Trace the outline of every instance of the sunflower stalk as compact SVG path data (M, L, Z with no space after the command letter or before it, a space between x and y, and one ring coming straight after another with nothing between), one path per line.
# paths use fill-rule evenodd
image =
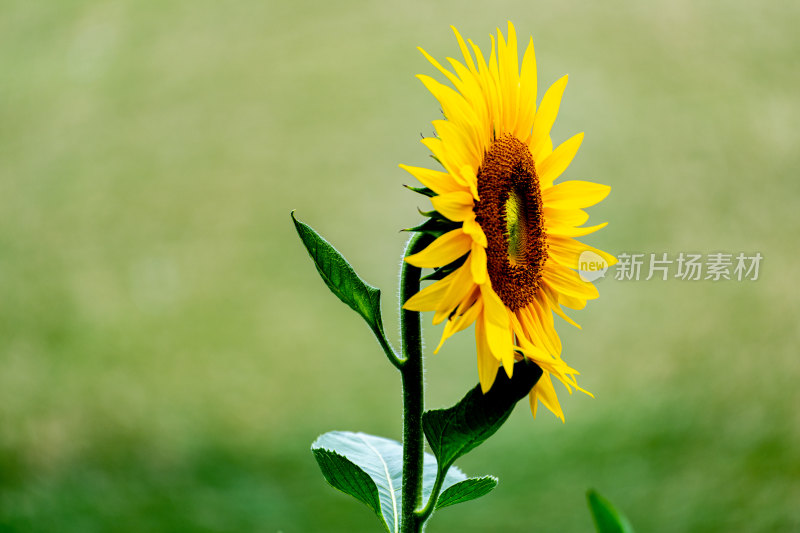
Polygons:
M421 269L404 261L401 272L401 342L403 359L400 368L403 390L403 455L401 533L412 533L420 531L425 519L414 512L421 501L424 447L422 420L424 403L423 360L422 348L421 317L419 312L402 309L402 304L420 291ZM416 233L408 242L404 256L413 255L428 246L434 238L424 233Z

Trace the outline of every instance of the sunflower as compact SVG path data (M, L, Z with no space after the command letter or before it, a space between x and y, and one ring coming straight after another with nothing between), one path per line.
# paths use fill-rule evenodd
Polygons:
M582 280L577 271L580 254L589 250L614 265L615 257L575 240L607 225L583 226L589 216L583 209L601 201L609 193L610 187L583 181L565 181L554 184L574 158L584 136L580 132L554 149L550 134L568 78L558 79L545 93L537 109L537 75L532 38L519 65L515 29L509 21L506 41L499 28L487 60L472 40L465 41L453 26L465 63L448 57L452 72L420 48L421 53L452 83L452 88L424 75L417 76L440 103L445 119L433 121L437 136L421 140L444 170L399 165L425 186L413 189L430 197L434 208L426 222L413 230L431 233L437 238L425 249L404 259L413 266L436 269L426 278L436 280L404 303L405 310L434 311L433 324L446 323L437 352L447 338L475 323L479 381L484 393L491 388L500 365L510 378L515 361L525 357L539 365L544 373L529 395L534 417L539 401L563 421L564 416L553 385L553 377L571 390L586 391L577 385L577 372L561 359L562 346L555 329L553 313L580 328L561 308L580 309L599 294L593 284Z

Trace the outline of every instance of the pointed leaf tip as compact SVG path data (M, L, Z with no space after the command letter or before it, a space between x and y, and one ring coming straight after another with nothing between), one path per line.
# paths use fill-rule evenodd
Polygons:
M597 533L635 533L628 519L620 512L606 499L593 489L587 492L588 504L593 517Z
M384 334L380 309L380 290L366 283L355 271L342 255L327 241L308 225L298 220L292 210L291 217L298 234L322 279L331 291L344 303L361 315L374 331Z

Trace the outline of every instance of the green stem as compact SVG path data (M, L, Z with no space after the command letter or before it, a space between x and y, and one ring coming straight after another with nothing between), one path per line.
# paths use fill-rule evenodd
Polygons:
M393 348L389 343L381 326L372 328L373 333L377 339L385 354L393 366L399 369L402 367L402 362Z
M442 470L440 466L437 470L437 476L430 496L425 506L422 510L416 512L416 515L419 521L424 524L431 514L432 513L441 490L447 472Z
M401 533L419 533L424 522L414 511L421 502L424 445L422 423L423 405L423 367L420 313L401 309L401 341L404 358L400 366L403 388L403 465L402 488ZM404 261L401 271L401 305L420 290L421 269L413 266ZM429 245L433 238L423 233L418 233L409 240L404 256L415 254Z

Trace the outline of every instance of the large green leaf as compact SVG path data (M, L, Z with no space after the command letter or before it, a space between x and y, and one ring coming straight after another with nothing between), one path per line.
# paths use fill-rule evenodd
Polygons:
M470 478L455 484L443 491L437 500L435 508L438 509L448 506L476 499L487 494L497 486L498 480L495 476L484 476L477 478Z
M528 394L543 373L537 365L525 359L514 364L513 379L508 378L505 372L501 367L492 388L484 395L479 385L474 388L459 402L452 408L428 411L423 414L423 428L428 441L442 468L446 469L458 458L478 446L495 433L508 418L517 402Z
M633 533L634 531L628 519L612 505L609 501L593 490L588 490L587 495L588 502L595 524L598 533Z
M321 448L311 448L313 453L326 480L334 487L347 494L351 495L369 507L382 519L382 514L378 489L372 478L360 468L344 456L334 451Z
M384 334L380 310L380 290L366 283L359 277L351 266L337 250L308 225L296 219L293 212L291 216L297 231L324 282L339 299L361 315L374 331Z
M338 489L353 496L373 509L382 520L389 533L397 533L400 528L401 497L402 491L402 445L396 441L366 434L340 431L333 431L321 435L312 445L312 451L329 483ZM428 501L436 479L437 465L435 457L426 453L424 457L423 472L422 501ZM442 487L446 489L466 479L465 474L455 467L449 470ZM332 462L330 457L336 457ZM372 483L367 482L367 477Z

